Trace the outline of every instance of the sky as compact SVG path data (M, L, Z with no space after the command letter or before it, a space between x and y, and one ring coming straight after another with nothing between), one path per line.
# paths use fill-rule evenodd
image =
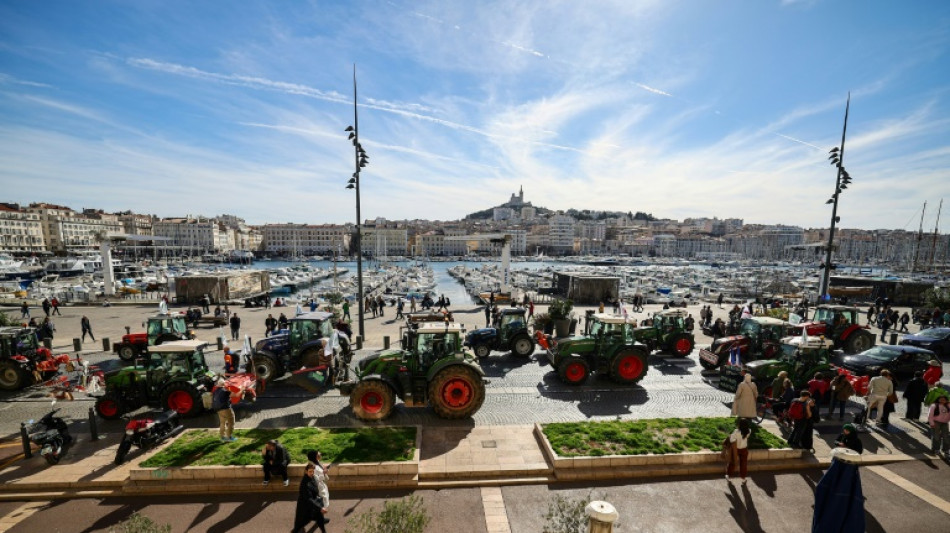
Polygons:
M361 218L452 220L503 203L523 186L526 201L545 208L647 212L661 218L742 218L747 223L827 227L837 172L827 161L828 150L841 144L846 102L851 97L843 164L854 181L839 199L840 228L917 230L926 200L925 230L934 230L939 200L950 195L950 1L920 0L909 3L878 0L673 0L350 1L0 0L0 202L39 202L168 216L234 214L252 223L355 223L355 193L344 188L355 168L354 149L343 129L354 123L354 66L356 71L359 139L370 159L360 176ZM939 225L947 233L950 204Z

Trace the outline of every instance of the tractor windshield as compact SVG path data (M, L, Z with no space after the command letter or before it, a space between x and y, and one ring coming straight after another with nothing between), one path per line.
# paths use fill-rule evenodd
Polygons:
M293 320L290 325L290 342L292 346L298 346L302 344L318 338L328 338L332 337L332 330L328 321L300 320Z
M740 334L751 337L756 337L761 333L762 327L759 323L754 320L747 319L742 321L740 328Z
M627 342L631 342L633 333L632 328L629 324L621 323L607 323L596 321L591 324L591 335L596 337L603 336L613 336L618 337Z
M34 353L38 347L38 341L36 335L30 330L23 330L17 335L15 345L12 350L6 346L4 346L4 353L14 352L17 354L25 355ZM8 342L8 340L4 338L4 343Z
M443 333L435 333L419 334L416 346L418 353L430 355L435 359L441 358L456 352L458 348L458 335L453 332L447 332Z
M501 318L500 325L500 329L510 328L513 329L519 329L524 327L524 319L522 315L518 314L504 314Z
M816 322L824 322L830 325L834 326L834 317L835 313L831 310L826 308L817 308L812 319Z

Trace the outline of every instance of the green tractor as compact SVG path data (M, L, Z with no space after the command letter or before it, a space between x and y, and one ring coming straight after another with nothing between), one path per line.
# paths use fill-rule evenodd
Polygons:
M337 384L341 393L350 397L350 404L356 416L362 420L373 421L384 419L391 414L397 395L409 407L422 407L430 405L440 417L450 419L469 417L479 410L485 398L484 372L479 365L475 356L462 350L462 336L464 331L459 324L430 322L413 324L401 329L401 349L383 350L360 361L354 370L356 379Z
M660 351L681 357L686 357L690 355L695 345L694 335L686 329L685 321L689 313L683 309L669 309L655 313L649 324L639 327L634 330L635 341L645 344L650 353Z
M590 315L586 323L584 335L563 339L548 347L547 358L564 382L571 385L580 385L587 380L592 371L609 374L614 381L624 384L636 384L647 374L649 350L646 345L638 343L632 321L621 316L596 313Z
M780 349L775 358L754 361L744 364L743 368L753 376L761 394L771 397L771 384L781 371L786 371L790 379L796 388L802 387L819 372L828 377L832 376L835 372L830 360L834 342L823 337L806 337L796 336L782 339Z
M207 343L197 340L170 341L156 346L150 346L145 357L136 361L136 365L123 368L106 377L105 394L98 398L95 405L96 412L105 419L115 419L127 412L133 411L144 405L158 405L163 409L173 410L183 416L198 415L203 409L201 395L205 392L211 392L214 384L215 374L208 369L203 350Z

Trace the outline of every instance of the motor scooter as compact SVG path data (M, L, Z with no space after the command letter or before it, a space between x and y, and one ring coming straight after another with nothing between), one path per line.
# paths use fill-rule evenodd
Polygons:
M124 461L133 444L143 450L149 449L168 439L181 433L184 429L180 422L179 414L173 410L168 410L157 415L153 412L130 420L126 426L125 433L118 447L114 461L116 465L121 465Z
M59 409L54 408L37 422L31 419L27 422L26 430L30 440L41 448L40 453L50 465L58 464L67 451L69 446L73 441L73 437L69 434L67 425L61 417L55 416Z

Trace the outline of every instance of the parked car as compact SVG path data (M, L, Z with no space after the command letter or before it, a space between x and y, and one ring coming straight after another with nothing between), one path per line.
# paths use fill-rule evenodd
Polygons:
M950 355L950 327L940 327L923 330L916 334L905 334L899 344L913 346L927 349L932 351L936 354L942 356Z
M877 375L883 369L887 369L897 375L912 376L915 371L925 371L930 360L934 359L934 352L926 349L908 345L879 345L858 354L843 357L840 362L840 366L859 376L867 375L872 376Z

